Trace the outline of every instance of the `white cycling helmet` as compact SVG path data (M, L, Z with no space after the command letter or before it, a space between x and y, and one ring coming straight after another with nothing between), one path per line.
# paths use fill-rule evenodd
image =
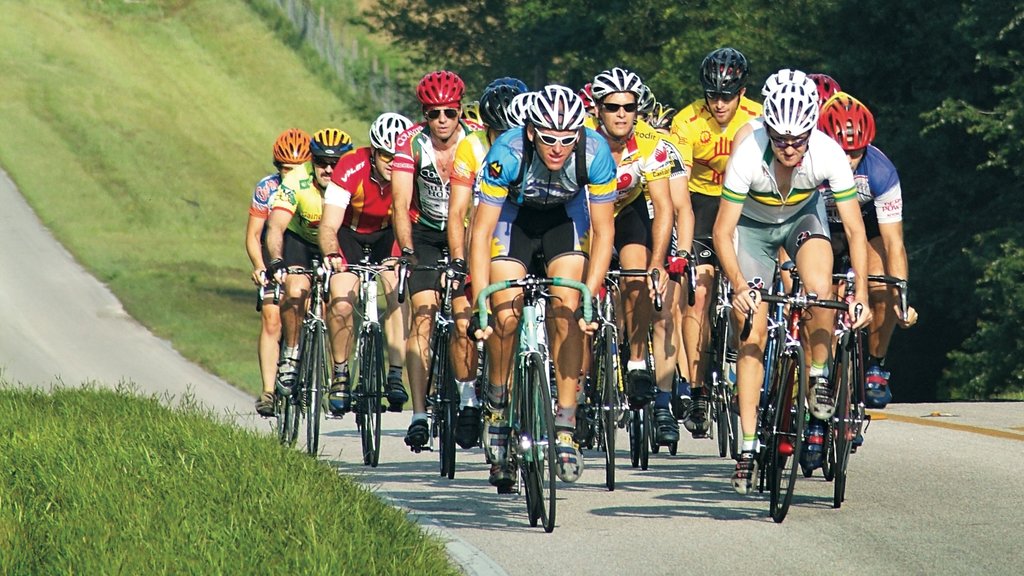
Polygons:
M398 135L413 126L413 122L409 119L399 114L387 112L377 117L371 125L369 133L371 146L376 149L383 150L391 154L395 154L395 141Z
M536 92L524 92L514 96L506 109L506 113L508 117L509 123L512 127L524 126L528 120L528 111L532 104L532 100Z
M608 94L623 92L633 93L639 103L644 91L644 85L641 79L637 74L621 68L616 67L603 71L594 77L591 88L593 97L597 102L601 102Z
M819 115L818 99L817 90L812 83L783 82L766 97L763 108L765 124L781 135L797 136L808 132L816 127Z
M576 130L583 126L586 115L583 103L575 91L567 87L558 85L549 85L534 94L529 111L529 121L537 127L550 130L565 131Z
M656 99L653 93L647 84L642 84L641 94L638 98L638 113L643 116L647 115L654 111L656 103Z
M808 76L802 71L785 68L779 70L771 75L766 81L761 91L762 96L766 97L784 83L801 83L812 82Z

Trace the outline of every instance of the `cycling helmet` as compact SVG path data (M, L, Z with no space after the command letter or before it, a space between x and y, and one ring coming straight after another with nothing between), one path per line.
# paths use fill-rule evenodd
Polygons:
M665 129L666 130L670 129L672 122L678 111L675 109L656 102L651 112L647 114L645 119L650 126L657 130Z
M463 105L461 117L465 120L467 120L477 124L483 124L480 111L480 104L477 100Z
M840 91L830 98L821 109L818 128L838 142L843 149L848 151L864 148L872 142L875 135L875 124L872 112L862 103L851 95Z
M532 92L523 92L513 97L506 110L507 116L510 126L524 126L529 118L528 116L529 110L532 105L532 99L536 93Z
M822 105L831 97L842 90L838 83L831 77L825 74L817 73L812 74L807 74L808 78L812 80L816 87L818 95L818 100L819 106Z
M798 83L810 82L809 78L803 71L784 68L771 75L766 81L761 91L762 96L766 97L783 83L793 82Z
M705 92L720 92L728 94L736 94L745 85L745 81L749 71L748 61L742 53L730 46L713 51L704 58L700 68L700 81Z
M576 130L583 125L586 115L582 101L574 91L566 87L558 85L548 85L536 93L532 100L532 104L529 109L529 121L537 127L550 130L567 131Z
M311 160L310 145L310 136L304 130L291 128L281 133L276 140L273 146L273 154L275 163L288 164L301 164Z
M817 93L807 84L790 82L782 84L765 99L763 111L765 124L781 135L797 136L806 133L816 127L819 115L819 109L817 101Z
M370 143L373 148L383 150L390 154L394 154L396 150L395 141L398 135L412 127L414 122L400 114L388 112L382 114L375 119L371 125L369 133Z
M650 114L654 109L656 102L656 100L651 90L647 84L642 84L641 93L638 99L638 110L639 114L644 115Z
M584 104L585 108L590 109L596 106L592 93L592 83L588 82L580 90L578 94Z
M422 106L440 106L460 103L465 89L463 80L456 73L448 71L436 71L427 74L420 81L417 87L417 96Z
M639 105L643 90L643 83L639 76L632 72L616 67L600 73L595 77L591 85L591 92L595 102L602 102L610 93L627 92L634 94Z
M349 152L353 149L352 141L349 135L345 132L336 128L326 128L315 132L310 143L310 148L312 156L316 158L332 158L336 159Z
M508 114L508 109L514 97L527 91L525 83L515 78L506 77L493 80L485 89L480 101L480 116L484 125L497 131L505 131L512 127Z

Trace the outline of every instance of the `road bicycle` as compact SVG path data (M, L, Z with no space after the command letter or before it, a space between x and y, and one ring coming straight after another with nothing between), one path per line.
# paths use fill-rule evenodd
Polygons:
M735 460L739 452L742 435L739 429L739 417L735 391L735 373L737 356L732 321L731 284L716 264L715 278L709 302L714 306L709 315L709 331L708 348L704 352L707 358L703 375L704 388L709 392L709 415L711 422L709 429L717 440L720 458L728 455Z
M508 392L507 417L511 429L506 455L507 461L499 464L511 470L516 470L518 486L525 494L530 526L542 525L546 532L551 533L555 527L556 507L556 440L550 382L550 360L545 349L538 344L539 335L545 328L537 320L537 305L550 297L546 290L548 286L567 287L580 291L584 319L590 323L593 313L589 290L584 283L560 277L544 278L529 275L524 278L493 283L484 288L477 296L479 326L488 326L488 297L497 291L511 289L522 289L522 309L517 332L516 356Z

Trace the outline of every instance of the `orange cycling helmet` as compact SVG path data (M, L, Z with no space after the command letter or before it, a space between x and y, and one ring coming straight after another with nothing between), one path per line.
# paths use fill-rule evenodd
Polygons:
M311 161L312 156L310 150L310 136L304 130L292 128L284 131L279 135L274 144L273 148L274 162L284 164L300 164Z
M429 73L422 78L417 87L417 97L423 106L440 106L459 103L464 93L465 87L463 80L453 72L443 70Z
M852 96L844 92L838 92L822 106L819 124L819 128L839 143L842 148L847 151L865 148L872 142L876 131L873 115L865 105Z

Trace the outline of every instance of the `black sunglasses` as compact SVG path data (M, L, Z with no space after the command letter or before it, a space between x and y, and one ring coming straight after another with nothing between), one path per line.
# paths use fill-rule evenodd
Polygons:
M459 115L459 110L452 108L435 108L425 112L426 117L431 120L437 120L443 112L447 119L456 119Z
M717 91L705 91L705 98L709 101L717 101L730 102L738 96L738 91L737 93L733 93Z
M799 149L808 143L810 136L810 132L806 136L792 140L788 140L782 136L776 136L769 134L769 138L774 146L780 151L784 150L791 145L795 149Z
M323 157L313 157L313 163L316 167L323 168L333 168L337 162L339 158Z
M613 113L617 113L620 109L624 109L627 113L631 113L636 112L638 108L638 104L634 102L634 103L621 104L611 103L602 103L602 107L608 111Z

